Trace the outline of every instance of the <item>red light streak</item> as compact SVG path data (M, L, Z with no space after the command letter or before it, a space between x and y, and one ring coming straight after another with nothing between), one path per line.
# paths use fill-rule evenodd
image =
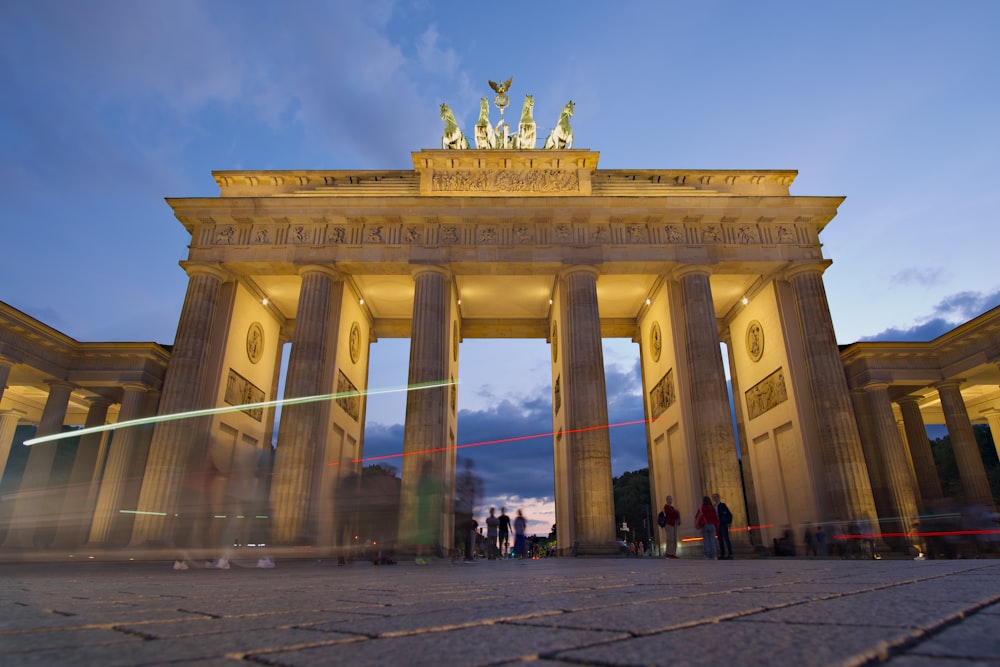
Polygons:
M360 459L352 459L349 463L363 463L404 457L409 456L448 451L450 449L461 449L543 438L556 436L556 432L547 432L530 435L516 436L512 437L462 444L451 447L432 448L414 451L368 457ZM566 434L594 431L647 423L657 421L655 418L648 420L636 420L603 425L580 428L562 432ZM326 466L336 466L341 462L330 462Z

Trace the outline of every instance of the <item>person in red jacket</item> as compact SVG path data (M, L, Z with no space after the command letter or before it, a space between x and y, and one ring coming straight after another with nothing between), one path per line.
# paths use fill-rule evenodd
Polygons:
M702 504L697 511L695 517L695 525L701 532L703 540L703 554L705 559L715 560L717 555L716 542L716 536L719 526L719 519L711 500L710 496L704 496Z

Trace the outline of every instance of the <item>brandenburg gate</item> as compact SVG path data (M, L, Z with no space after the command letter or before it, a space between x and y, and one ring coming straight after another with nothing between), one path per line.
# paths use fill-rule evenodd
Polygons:
M457 127L445 106L443 148L414 152L412 171L218 171L219 197L167 200L191 236L190 254L182 264L190 280L158 412L163 415L276 398L282 345L291 342L285 387L271 495L273 544L330 543L327 517L338 477L356 469L362 456L370 345L381 338L411 338L402 477L401 540L414 521L416 482L425 470L449 489L455 473L457 434L456 385L462 340L469 338L545 338L551 347L554 476L559 550L581 554L616 552L602 337L625 337L639 343L653 498L671 494L692 511L703 495L717 492L732 500L736 525L748 525L721 344L725 343L739 412L761 461L782 454L782 465L750 471L752 502L780 522L865 518L877 522L873 495L826 299L820 236L843 198L790 195L795 171L723 170L600 170L596 151L572 148L564 136L547 149L520 146L496 132L491 146L454 145ZM267 411L249 410L160 423L154 430L131 543L167 541L170 514L182 495L182 471L216 448L271 442ZM448 536L451 523L447 501L439 534ZM293 402L299 398L332 395L334 400Z
M839 351L823 284L822 230L833 220L843 197L791 195L795 170L599 169L599 152L573 147L571 101L539 149L529 95L513 128L502 119L509 82L493 85L502 121L493 127L485 98L471 143L444 104L442 147L414 152L409 170L217 171L218 197L167 199L192 241L183 266L189 281L173 349L92 345L79 344L4 306L0 311L10 331L0 343L0 380L10 381L3 424L5 442L44 382L49 398L41 418L46 433L57 431L69 405L92 401L88 422L104 422L108 405L119 402L118 420L155 411L159 417L151 433L122 428L99 466L96 440L73 477L96 486L94 505L77 530L92 547L106 544L118 511L134 516L123 539L135 547L173 542L175 517L188 510L191 475L210 469L226 475L243 450L267 451L277 441L270 491L271 545L337 545L332 522L341 481L360 471L370 360L382 338L410 338L399 529L400 545L412 544L422 478L447 491L454 488L458 434L457 380L462 340L473 338L531 338L548 340L551 352L553 458L558 551L565 554L617 553L602 337L628 338L639 345L653 509L669 494L686 515L681 535L695 535L690 517L703 496L718 492L734 511L734 526L766 524L759 533L737 532L733 539L749 549L751 536L767 544L786 527L867 521L878 532L880 515L901 524L891 529L909 533L924 501L940 497L922 418L948 419L969 500L991 505L967 411L978 411L1000 426L1000 395L994 390L1000 362L980 345L1000 324L1000 311L929 344L898 346L860 343ZM32 494L47 480L55 445L33 445L20 489ZM4 547L28 544L35 503L16 503ZM451 491L445 493L435 534L441 544L452 545ZM126 470L141 471L141 489L128 491ZM993 386L990 392L959 393L969 383ZM43 364L47 348L68 350ZM140 399L159 394L153 409ZM728 365L736 419L725 374Z

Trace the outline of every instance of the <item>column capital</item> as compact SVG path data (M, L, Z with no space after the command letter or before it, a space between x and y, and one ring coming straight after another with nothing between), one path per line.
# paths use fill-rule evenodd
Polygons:
M28 414L24 411L16 409L9 409L5 410L0 410L0 419L9 418L13 417L19 419L24 417Z
M198 263L183 261L179 264L191 278L196 275L208 275L214 277L223 282L229 278L230 274L218 263Z
M684 265L679 267L672 271L669 277L674 280L680 281L679 280L690 275L702 275L711 276L713 272L712 266L702 265L692 264L694 265Z
M343 280L345 276L343 272L339 270L332 265L305 264L296 266L299 275L303 277L309 274L317 273L326 275L335 281Z
M67 381L58 379L50 379L43 382L48 385L50 391L57 389L66 389L70 391L77 389L77 385Z
M97 395L99 396L86 397L85 400L92 408L100 406L108 406L113 405L114 401L104 396Z
M822 275L828 267L832 264L832 260L824 260L820 261L799 262L792 264L783 271L783 279L789 280L800 275L813 273Z
M960 389L962 384L966 381L965 378L948 378L940 381L932 385L935 389L950 388Z
M919 405L920 397L912 396L913 395L909 395L896 399L894 402L901 406L910 404L914 404Z
M870 381L862 385L862 388L867 392L872 392L882 390L888 390L892 383L881 381Z
M593 275L596 279L600 274L598 267L588 264L580 264L578 265L572 265L566 266L559 271L559 277L563 278L576 273L587 273Z
M441 275L447 279L451 279L453 275L452 271L446 267L438 265L428 264L426 265L413 265L410 270L411 276L415 279L422 274L433 273Z

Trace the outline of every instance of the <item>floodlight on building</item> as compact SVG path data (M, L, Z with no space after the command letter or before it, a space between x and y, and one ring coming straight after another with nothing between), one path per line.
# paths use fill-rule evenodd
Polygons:
M364 305L364 300L363 298L359 298L359 302L358 300L359 305Z
M269 302L268 298L264 297L261 301L262 305L267 306Z
M741 300L741 301L743 305L747 305L749 303L749 299L748 298L744 296Z
M646 298L645 302L647 306L651 305L651 300L648 298Z

